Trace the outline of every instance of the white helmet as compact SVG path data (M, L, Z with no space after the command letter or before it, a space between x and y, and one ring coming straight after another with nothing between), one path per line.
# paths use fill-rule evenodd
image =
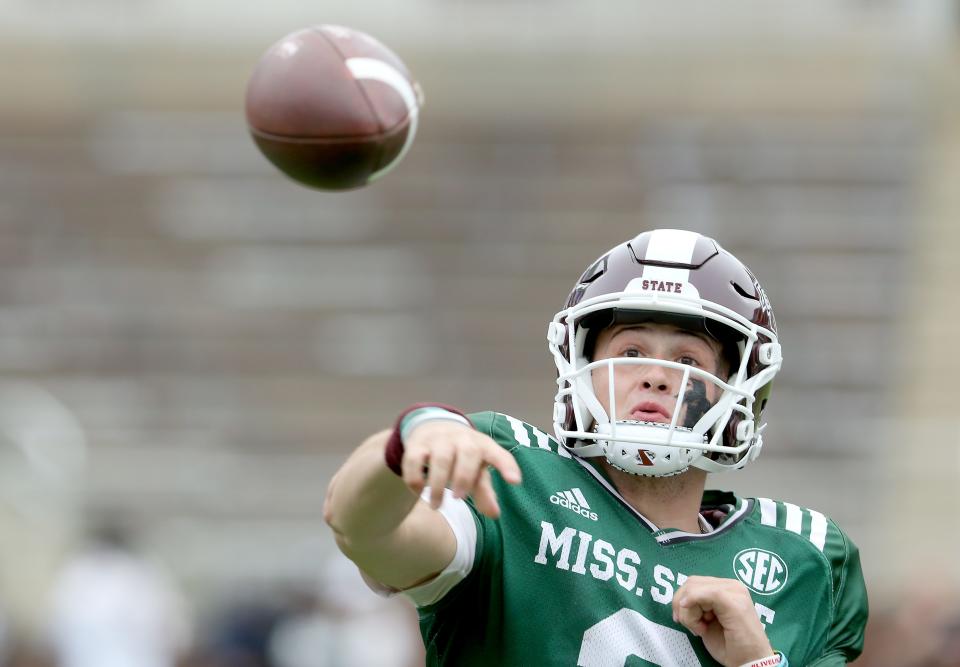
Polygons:
M578 456L604 456L616 468L638 475L663 476L677 474L693 466L712 472L743 467L759 455L762 445L761 415L782 360L773 313L767 296L749 269L712 239L690 231L654 229L610 250L585 271L568 297L565 309L555 315L548 328L548 344L558 370L554 415L555 432L561 443ZM592 362L592 344L600 330L617 323L636 323L645 321L662 322L707 333L719 342L730 365L730 376L722 379L701 368L660 359L619 357ZM614 368L622 365L662 366L683 373L669 423L615 419ZM719 398L697 410L689 409L694 392L687 389L699 381L717 386ZM592 374L599 369L608 371L610 416L594 392ZM678 423L686 400L688 420Z

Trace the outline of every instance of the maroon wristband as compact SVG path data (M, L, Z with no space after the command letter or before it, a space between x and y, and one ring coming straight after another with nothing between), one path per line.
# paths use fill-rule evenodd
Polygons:
M414 404L403 410L396 419L393 430L388 439L384 453L385 461L388 468L397 475L402 477L402 462L404 451L404 445L401 436L401 425L405 416L411 412L422 408L433 407L440 408L461 416L470 421L462 411L455 407L444 404L427 402Z

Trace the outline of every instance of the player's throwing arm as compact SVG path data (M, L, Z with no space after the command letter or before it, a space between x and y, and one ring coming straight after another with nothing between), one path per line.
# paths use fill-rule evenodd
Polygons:
M496 468L508 483L519 483L521 475L514 457L487 436L473 429L467 418L442 410L422 410L405 420L414 410L402 414L393 431L384 431L372 436L357 449L335 475L328 488L324 511L325 519L333 530L339 547L371 578L391 588L406 589L428 580L447 567L456 552L456 539L448 523L438 511L445 488L451 488L457 498L472 496L478 510L495 519L500 511L491 481L489 466ZM430 504L420 501L425 486L430 488Z

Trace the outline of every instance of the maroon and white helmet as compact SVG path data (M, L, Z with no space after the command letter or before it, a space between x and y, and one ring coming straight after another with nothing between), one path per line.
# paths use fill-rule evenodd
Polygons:
M611 464L630 473L654 476L674 475L694 466L711 472L743 467L756 458L762 448L761 416L782 359L773 312L765 293L749 269L712 239L694 232L664 229L645 232L605 253L583 273L567 300L566 307L554 317L548 328L548 342L558 370L554 415L555 432L561 443L579 456L605 456ZM645 321L662 322L705 332L721 343L731 376L719 378L704 369L667 360L627 357L593 361L591 348L599 330L617 323L637 323ZM613 367L622 364L653 365L675 369L683 374L670 423L611 419L594 392L592 373L605 366L611 404L615 400ZM678 424L686 388L696 380L712 383L719 389L715 403L707 403L695 423ZM609 410L617 415L615 404Z

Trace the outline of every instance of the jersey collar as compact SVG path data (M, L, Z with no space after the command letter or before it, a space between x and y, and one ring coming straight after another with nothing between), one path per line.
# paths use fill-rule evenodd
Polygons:
M615 498L640 521L640 523L652 533L659 544L664 546L688 541L711 538L727 531L748 515L754 501L741 499L728 492L709 490L705 491L702 503L703 507L718 507L724 505L733 505L734 509L716 528L710 525L702 515L697 514L702 533L696 534L672 528L661 529L626 501L603 471L592 465L580 457L574 456L573 459L582 466Z

